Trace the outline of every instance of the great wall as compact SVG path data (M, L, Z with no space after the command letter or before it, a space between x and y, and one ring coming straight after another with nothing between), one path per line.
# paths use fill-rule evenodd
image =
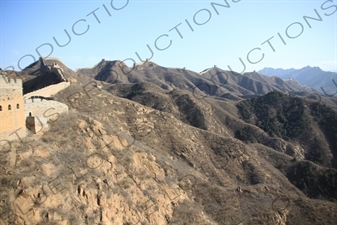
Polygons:
M50 97L56 94L62 90L70 86L70 83L68 82L61 82L61 83L50 85L44 88L42 88L38 90L28 93L24 95L23 96L24 99L28 99L32 97L33 96L37 96Z
M11 79L7 78L6 73L1 71L0 84L0 101L1 99L0 106L0 140L6 139L7 140L15 139L16 135L12 132L19 132L20 134L25 136L25 126L24 107L24 103L22 95L22 80L18 79Z
M0 101L0 140L5 140L7 141L27 136L30 132L36 133L43 129L48 129L48 121L55 121L61 113L66 113L68 110L68 106L60 102L48 99L62 90L70 86L70 82L67 80L63 70L57 63L50 64L47 65L44 60L40 58L45 71L55 73L59 78L61 82L40 89L23 95L22 79L11 79L7 77L7 72L0 70ZM53 59L58 61L58 59Z

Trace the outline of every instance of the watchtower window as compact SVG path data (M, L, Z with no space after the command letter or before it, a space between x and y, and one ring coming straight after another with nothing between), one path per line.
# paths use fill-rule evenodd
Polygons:
M8 110L11 110L11 105L8 105Z
M31 111L30 113L29 111L29 117L33 116L32 115Z
M2 106L0 104L0 111L2 111Z
M17 110L18 109L20 108L18 103L16 106Z

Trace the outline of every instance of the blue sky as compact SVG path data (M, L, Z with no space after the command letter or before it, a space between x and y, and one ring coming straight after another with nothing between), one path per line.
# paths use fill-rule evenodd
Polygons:
M251 0L205 1L137 1L130 0L108 1L29 1L5 0L0 3L0 52L0 67L4 69L12 65L17 71L27 66L39 58L37 48L41 55L60 58L71 69L95 66L101 59L112 60L123 60L131 58L140 63L137 53L142 59L151 58L151 53L147 45L153 50L151 61L166 67L183 67L198 72L215 65L226 70L229 65L233 71L242 72L244 68L239 59L240 57L246 66L245 72L261 69L265 67L282 68L301 68L307 66L318 66L327 71L337 71L337 0L293 1L280 0L256 1ZM322 21L307 19L309 26L303 16L318 18L318 14ZM70 41L66 34L65 28L71 37ZM132 65L131 60L126 60L127 65ZM53 37L57 40L62 47L58 46ZM154 43L158 37L157 48ZM278 33L286 44L283 43Z

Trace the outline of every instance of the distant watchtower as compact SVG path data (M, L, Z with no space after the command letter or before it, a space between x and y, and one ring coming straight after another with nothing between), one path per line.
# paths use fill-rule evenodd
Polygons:
M8 78L6 73L0 69L0 135L1 139L9 139L14 138L15 134L11 135L12 133L22 127L21 132L25 130L25 120L24 107L22 85L22 79L12 79ZM12 137L9 137L10 134Z

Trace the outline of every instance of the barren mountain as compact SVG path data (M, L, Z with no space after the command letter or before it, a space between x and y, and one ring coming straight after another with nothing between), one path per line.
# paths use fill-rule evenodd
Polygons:
M54 96L56 100L68 105L70 110L67 114L60 114L57 119L49 122L50 129L2 146L0 176L1 223L32 224L159 224L231 224L334 224L337 219L337 172L336 168L337 112L334 99L316 95L317 93L296 83L254 73L238 74L216 68L211 68L199 73L183 69L162 67L150 61L131 68L120 62L103 60L93 68L72 71L58 61L72 85ZM38 63L20 73L29 76L40 76L46 78L47 74L41 74Z
M225 98L229 96L235 95L239 97L258 95L262 95L274 90L291 93L296 92L310 93L315 91L313 89L299 85L296 81L284 81L276 77L269 77L254 72L241 74L234 72L226 71L216 67L208 69L200 73L181 68L168 68L160 66L151 61L147 61L141 64L137 64L132 67L127 67L123 62L117 61L107 61L103 60L91 69L78 69L77 73L86 75L100 81L104 81L110 83L130 83L149 82L167 90L177 89L186 90L197 93L195 89L199 89L208 95Z
M302 85L306 85L315 89L322 93L326 93L328 95L332 95L336 93L337 83L337 72L330 72L321 70L319 67L312 67L308 66L301 69L281 69L265 68L259 71L259 73L270 76L275 76L279 77L283 79L292 79L298 81Z

